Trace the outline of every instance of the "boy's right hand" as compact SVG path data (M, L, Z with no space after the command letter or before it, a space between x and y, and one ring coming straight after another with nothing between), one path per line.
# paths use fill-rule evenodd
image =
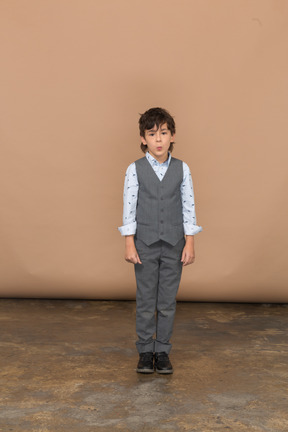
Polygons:
M130 235L132 236L126 236L125 239L125 260L130 263L137 264L142 264L142 263L137 252L134 241L134 236Z

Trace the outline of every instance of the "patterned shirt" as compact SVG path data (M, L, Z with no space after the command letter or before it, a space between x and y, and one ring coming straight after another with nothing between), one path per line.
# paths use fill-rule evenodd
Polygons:
M135 234L137 229L136 214L137 203L139 187L135 163L134 162L128 166L125 176L123 200L123 226L119 227L118 228L122 236L133 235ZM202 227L196 225L196 217L194 199L193 184L190 170L187 164L183 162L183 180L180 186L181 190L182 208L184 235L194 235L202 231ZM170 164L171 158L171 152L168 153L168 158L165 162L159 163L147 150L146 157L160 181L162 181Z

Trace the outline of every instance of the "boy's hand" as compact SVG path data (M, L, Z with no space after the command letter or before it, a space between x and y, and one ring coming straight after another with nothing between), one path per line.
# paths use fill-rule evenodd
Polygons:
M186 239L186 243L183 249L181 260L184 266L194 263L195 259L194 242L194 236L188 236L187 234Z
M142 263L137 252L134 241L134 236L132 235L130 236L126 236L125 239L125 260L130 263L137 264L142 264Z

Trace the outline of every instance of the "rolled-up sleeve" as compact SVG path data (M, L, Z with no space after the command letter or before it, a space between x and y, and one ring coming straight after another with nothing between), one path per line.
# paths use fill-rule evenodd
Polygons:
M133 235L136 233L137 226L136 217L136 211L138 195L138 191L139 187L136 169L135 163L131 163L127 169L125 176L123 198L123 225L118 228L122 236Z
M202 231L202 227L197 225L196 216L194 197L193 183L191 174L189 168L187 164L183 162L183 180L181 186L182 209L183 219L183 223L184 231L185 235L194 235Z

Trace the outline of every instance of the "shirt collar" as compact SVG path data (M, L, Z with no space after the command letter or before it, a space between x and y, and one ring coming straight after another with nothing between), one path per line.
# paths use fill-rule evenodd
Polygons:
M171 154L172 153L168 152L168 159L164 162L161 165L147 150L146 155L146 157L148 161L149 161L151 165L156 165L161 166L159 165L165 166L169 166L171 159Z

